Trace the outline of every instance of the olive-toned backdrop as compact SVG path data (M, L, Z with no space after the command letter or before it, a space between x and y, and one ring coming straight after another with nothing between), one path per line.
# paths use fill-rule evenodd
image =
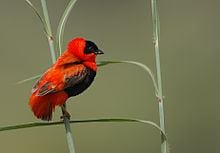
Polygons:
M160 42L163 85L165 100L166 126L172 153L220 153L220 146L219 92L220 86L219 80L220 74L219 63L220 53L220 30L219 9L220 1L210 0L168 0L164 1L159 0L159 9L161 24L161 44ZM24 0L11 1L3 0L0 3L0 68L1 72L0 87L0 126L28 122L39 121L34 117L27 104L33 82L20 85L14 85L18 81L42 73L51 65L51 60L46 37L45 37L39 20ZM97 60L134 60L146 64L155 71L155 64L152 40L152 27L150 5L150 1L142 0L137 1L111 0L78 0L67 22L64 39L64 46L74 37L81 36L94 41L106 53ZM158 105L154 96L152 83L144 71L133 65L120 64L100 68L94 83L88 90L78 97L72 98L68 101L68 107L73 119L99 118L110 117L127 117L151 120L158 123ZM134 123L95 123L93 124L83 124L72 125L77 153L158 153L160 149L160 134L152 127ZM17 130L4 132L0 132L0 153L63 153L68 151L63 126L54 126ZM48 0L49 12L54 32L68 0ZM54 116L54 120L59 120L60 111L58 108ZM31 1L41 10L40 0Z

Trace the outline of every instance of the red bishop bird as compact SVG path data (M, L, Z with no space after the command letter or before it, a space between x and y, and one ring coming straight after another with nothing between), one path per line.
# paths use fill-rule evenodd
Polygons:
M60 106L66 115L68 116L68 112L65 109L64 105L66 101L69 97L75 96L81 93L89 87L93 81L96 75L97 67L95 59L96 59L96 56L103 53L97 46L94 42L86 40L83 38L76 38L68 43L67 49L57 60L42 76L35 84L32 89L32 95L30 96L29 103L31 109L36 117L48 121L52 119L52 114L56 106Z

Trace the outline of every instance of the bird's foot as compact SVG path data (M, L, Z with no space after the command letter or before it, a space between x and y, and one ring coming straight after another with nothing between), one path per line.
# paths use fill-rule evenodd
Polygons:
M71 115L70 114L66 109L64 105L61 106L62 111L63 115L59 118L64 119L66 117L70 120Z

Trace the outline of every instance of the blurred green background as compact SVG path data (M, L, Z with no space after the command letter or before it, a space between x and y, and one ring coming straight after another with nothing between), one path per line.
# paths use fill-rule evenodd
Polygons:
M159 9L161 24L161 58L163 81L163 87L165 98L166 128L172 153L208 153L220 153L220 135L219 102L219 83L220 71L219 66L220 48L219 44L220 30L219 9L220 1L210 0L175 0L160 1L159 2ZM46 38L42 31L42 26L39 20L24 0L11 1L3 0L0 3L0 49L1 89L0 126L28 122L39 121L34 117L27 104L33 82L20 85L14 85L18 81L43 72L52 64ZM97 43L100 48L105 51L104 55L99 57L98 60L135 60L148 65L155 73L154 54L152 40L152 27L150 5L150 1L142 0L137 1L95 0L78 0L67 22L64 39L64 46L71 39L77 36L82 36ZM89 89L81 95L69 100L68 107L73 119L79 119L109 117L127 117L151 120L158 123L158 105L154 96L152 83L144 71L135 66L122 64L108 66L100 68L95 81ZM95 123L93 124L82 124L72 125L77 153L158 153L160 149L160 134L152 127L134 123ZM54 126L17 130L4 132L0 132L0 153L52 153L68 152L63 126ZM48 0L49 12L54 32L68 0ZM59 120L61 110L57 109L54 116L54 120ZM40 0L31 0L40 9Z

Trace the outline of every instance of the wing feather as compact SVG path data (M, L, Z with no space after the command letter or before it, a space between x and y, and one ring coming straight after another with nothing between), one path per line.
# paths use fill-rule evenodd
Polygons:
M64 82L65 82L65 86L64 89L69 88L67 87L72 87L77 84L81 82L83 80L84 80L87 74L87 69L85 68L77 74L68 76L66 76Z
M73 87L77 84L84 80L86 76L88 73L87 69L83 64L79 63L73 63L71 66L68 62L68 66L63 65L62 67L52 68L47 71L37 82L34 86L32 90L32 92L37 92L36 96L44 96L48 94L57 92L65 90L66 88Z

